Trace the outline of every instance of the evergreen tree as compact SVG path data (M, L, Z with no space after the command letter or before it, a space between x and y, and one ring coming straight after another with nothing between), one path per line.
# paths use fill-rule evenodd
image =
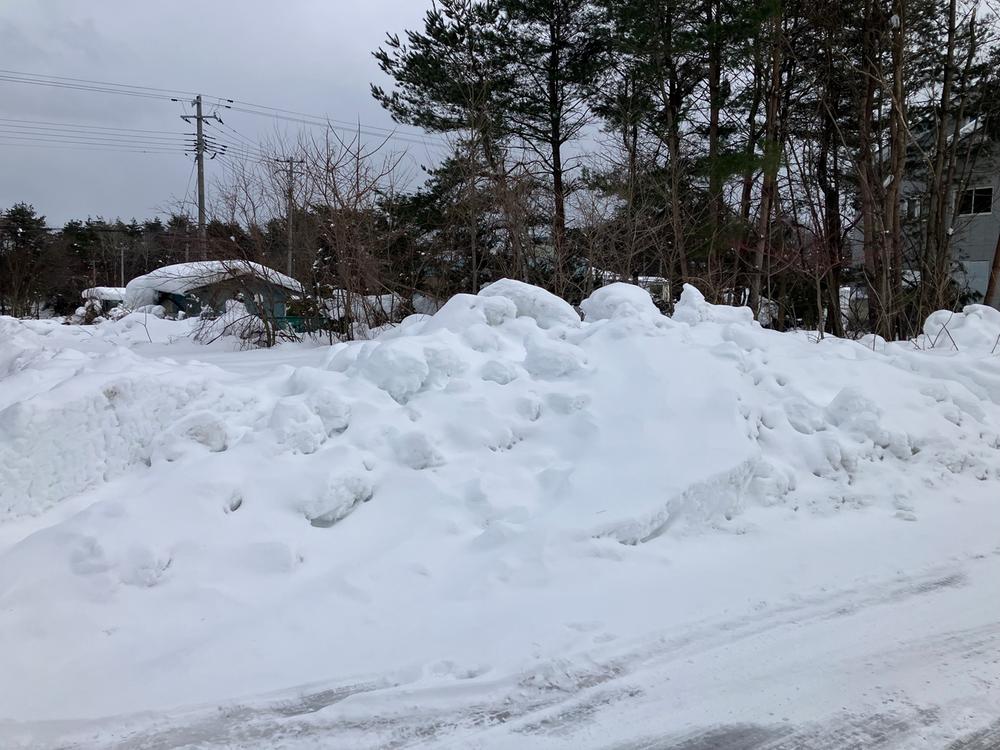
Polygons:
M38 214L30 204L18 203L0 215L0 313L21 316L33 314L43 302L45 291L46 255L51 246L50 237L46 231L45 217ZM50 270L56 269L54 263Z
M607 39L602 26L602 17L592 0L502 0L503 9L510 25L510 46L515 56L514 85L511 91L508 124L512 132L532 148L547 172L551 187L552 205L553 289L558 294L566 294L569 270L566 234L566 200L570 187L566 176L570 171L565 158L565 146L579 138L583 130L593 119L589 104L600 72L607 61Z

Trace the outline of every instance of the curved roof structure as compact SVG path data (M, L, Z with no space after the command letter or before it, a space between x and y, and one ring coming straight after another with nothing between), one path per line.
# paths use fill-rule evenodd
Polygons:
M176 264L163 267L129 281L125 289L125 305L131 309L155 303L160 293L177 294L186 294L196 289L226 280L250 276L295 293L302 293L303 289L299 282L273 269L251 261L237 260L212 260Z

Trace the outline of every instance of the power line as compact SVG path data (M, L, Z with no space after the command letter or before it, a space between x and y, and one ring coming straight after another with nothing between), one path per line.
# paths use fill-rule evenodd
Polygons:
M174 144L125 140L114 140L92 139L81 137L71 137L59 138L43 135L36 135L0 132L0 136L8 140L55 144L70 144L96 146L120 146L164 150L174 153L182 152L191 148L191 144L178 143Z
M182 134L173 137L167 136L149 136L122 134L111 134L102 132L74 131L69 130L61 131L49 129L32 129L0 124L0 134L15 136L31 136L35 138L58 140L64 139L75 140L79 139L113 143L120 143L124 142L157 145L183 145L191 142L190 138Z
M58 122L5 118L0 118L0 123L10 123L22 125L28 125L51 126L61 128L67 128L95 130L122 131L132 133L159 134L175 134L177 131L139 129L104 126L81 123Z
M192 161L191 168L188 179L183 200L181 205L187 205L188 199L190 192L191 184L195 169L196 165L196 162Z
M0 146L10 146L91 151L116 151L132 153L189 153L193 148L198 176L198 232L203 251L206 237L204 170L205 154L210 153L212 158L234 155L257 162L274 164L284 161L288 164L290 185L294 175L294 160L284 160L264 152L260 145L225 123L217 114L219 106L234 111L328 130L344 132L358 138L363 135L386 141L396 141L426 148L445 144L439 137L379 127L221 97L207 97L193 92L155 87L0 69L0 82L176 102L186 106L188 101L195 106L195 113L182 115L182 120L196 122L196 134L186 134L169 131L7 118L0 118ZM217 109L207 116L202 112L205 98L216 99ZM207 122L219 135L203 133ZM184 197L186 202L191 180L190 175ZM289 202L289 225L291 221L291 196Z
M158 98L170 98L174 96L194 96L194 92L153 87L139 85L125 84L96 80L10 70L0 69L0 77L16 82L46 84L71 88L90 88L115 89L122 93L130 92L134 95Z
M319 127L422 146L445 145L446 141L438 136L414 131L405 131L343 120L218 96L205 96L204 99L214 99L223 107L236 111L315 127ZM95 93L103 93L161 100L173 100L180 101L184 98L198 95L187 91L69 77L40 74L0 69L0 81L69 89Z
M239 149L246 153L252 152L265 159L271 158L263 149L260 143L249 138L220 120L218 124L210 123L211 126L217 130L221 127L229 131L236 136L236 144L233 144L235 148Z
M241 152L247 156L252 155L257 158L264 159L270 158L257 144L247 139L233 143L215 137L210 135L206 137L213 139L219 144L238 152ZM225 135L216 124L207 120L204 123L222 135ZM219 123L224 125L220 119Z
M225 100L232 104L236 104L246 108L265 110L269 113L275 113L303 118L316 121L320 125L327 125L331 123L337 123L346 127L354 128L359 126L372 131L381 131L388 135L395 135L401 137L408 137L420 140L441 140L439 137L417 131L412 131L395 128L386 128L378 126L366 125L345 120L340 120L323 115L318 115L252 103L240 100ZM257 112L263 116L266 112ZM247 111L245 108L238 111Z
M224 129L227 130L237 138L237 140L250 147L257 148L258 142L254 141L220 120L217 125L215 123L211 123L212 127L218 130Z
M52 81L39 78L28 78L0 75L0 81L11 83L18 83L82 91L92 93L104 93L159 100L171 100L171 95L148 93L122 88L116 88L92 86L56 81Z
M332 121L309 120L302 118L273 113L267 113L234 106L231 111L241 112L316 127L354 134L371 136L384 140L393 140L420 146L439 146L444 145L443 141L420 140L392 133L392 131L380 132L369 126L361 125L353 126L337 125Z
M0 146L23 148L43 148L47 150L69 150L103 152L122 153L151 154L168 154L174 156L178 153L176 150L161 150L157 149L101 147L88 146L84 144L74 145L49 144L35 143L13 142L5 141L0 136Z

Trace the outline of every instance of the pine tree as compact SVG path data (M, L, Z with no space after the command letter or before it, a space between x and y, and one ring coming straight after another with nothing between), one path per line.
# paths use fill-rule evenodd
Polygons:
M46 288L43 277L45 252L51 245L49 236L45 229L45 217L38 214L30 204L18 203L0 215L0 313L21 316L32 314L43 301Z
M514 84L510 99L509 125L512 133L529 145L538 157L550 181L552 200L552 224L551 237L554 260L553 290L559 295L566 294L570 271L566 229L566 201L570 188L568 175L572 171L565 158L565 146L579 138L584 128L593 120L589 103L599 73L606 62L606 39L598 9L591 0L501 0L511 30L510 45L515 57Z

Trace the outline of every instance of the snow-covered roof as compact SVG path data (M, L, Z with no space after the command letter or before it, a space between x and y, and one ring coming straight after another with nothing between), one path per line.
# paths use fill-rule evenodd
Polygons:
M255 262L240 260L212 260L176 264L160 268L131 280L125 288L125 302L127 307L133 308L155 303L159 293L186 294L198 288L230 279L251 276L296 293L302 293L303 289L299 282L279 272Z
M82 299L94 299L103 301L120 302L125 298L126 289L123 287L110 287L101 286L84 289L81 293Z

